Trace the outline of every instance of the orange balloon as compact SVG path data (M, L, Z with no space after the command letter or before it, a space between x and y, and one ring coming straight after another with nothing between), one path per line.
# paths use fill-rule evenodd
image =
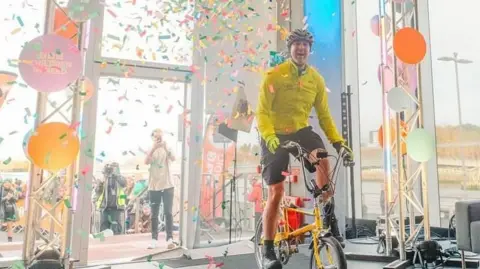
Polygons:
M0 110L6 99L8 95L17 77L17 74L9 72L4 71L0 71Z
M403 62L409 64L417 64L422 61L426 54L426 42L424 38L421 33L416 30L412 28L407 28L400 29L395 35L393 41L393 48L396 56Z
M390 139L391 145L393 148L393 146L396 142L396 127L395 120L391 120L390 125ZM384 145L383 126L383 125L379 128L378 133L378 140L379 144L383 149ZM406 138L408 134L408 125L403 121L401 121L400 124L402 130L401 133L402 138ZM403 141L402 140L401 147L401 151L402 155L405 155L407 151L407 147L405 142ZM394 147L393 149L392 147L392 152L396 152L396 147Z
M41 124L30 138L27 150L31 160L34 164L43 169L54 172L67 167L75 161L79 152L80 146L80 142L75 129L70 128L70 126L64 123L58 122L51 122L49 123Z
M55 12L54 25L55 33L60 36L70 39L72 39L75 44L79 43L78 42L78 30L74 22L70 20L68 16L60 9L56 8Z

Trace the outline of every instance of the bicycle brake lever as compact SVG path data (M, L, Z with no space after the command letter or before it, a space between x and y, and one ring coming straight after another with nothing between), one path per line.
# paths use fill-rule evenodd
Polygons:
M348 160L344 160L344 162L343 162L345 167L353 167L355 166L355 162L353 161Z

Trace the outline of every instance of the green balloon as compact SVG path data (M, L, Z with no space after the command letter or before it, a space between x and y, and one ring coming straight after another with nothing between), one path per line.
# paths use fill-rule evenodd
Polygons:
M407 150L407 154L414 160L420 162L425 162L430 160L434 155L436 149L435 144L434 137L428 132L425 129L419 128L411 131L408 135L406 139Z

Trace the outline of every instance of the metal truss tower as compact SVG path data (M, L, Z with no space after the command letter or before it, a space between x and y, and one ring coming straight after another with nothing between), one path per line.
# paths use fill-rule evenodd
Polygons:
M62 185L66 189L62 199L55 199L57 189L54 188L53 202L45 201L45 192L55 184L59 184L58 171L45 171L31 163L27 194L26 223L23 246L23 260L26 268L32 267L36 261L44 259L59 258L59 262L66 268L70 268L70 245L73 210L71 206L72 192L78 168L77 161L66 168L65 180ZM35 129L41 124L54 121L61 121L72 126L78 126L82 105L80 93L80 79L64 90L63 102L58 100L58 94L38 93L36 111ZM55 9L59 10L68 16L64 9L54 0L47 0L45 34L55 34L58 29L54 29ZM78 47L82 56L83 64L85 59L84 41L85 37L82 33L84 29L84 23L79 24L69 19L65 25L75 25L77 32L71 39L78 38ZM41 224L49 223L48 230Z
M416 128L424 128L424 123L421 82L416 85L409 85L409 73L406 65L401 64L395 56L393 49L393 38L397 31L408 26L418 30L418 17L417 0L395 3L391 0L379 0L382 71L383 111L384 160L385 174L385 217L386 255L392 255L392 235L398 239L400 253L400 259L394 263L401 268L406 262L406 250L413 249L416 240L423 227L425 240L430 240L430 229L426 163L418 163L407 156L402 150L407 134ZM400 87L409 94L414 103L411 109L400 113L393 113L387 105L387 96L389 89L385 79L385 73L391 71L393 74L395 87ZM420 82L421 75L419 65L415 65L415 74ZM415 187L421 181L421 198L415 191ZM415 216L424 216L418 224L415 220ZM406 229L405 219L409 217L409 229ZM392 130L395 134L391 134Z

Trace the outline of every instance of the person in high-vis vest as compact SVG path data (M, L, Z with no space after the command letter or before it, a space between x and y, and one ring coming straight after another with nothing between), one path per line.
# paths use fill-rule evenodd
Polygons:
M119 167L117 163L112 163L105 166L103 171L104 177L98 183L95 189L98 198L96 201L96 209L102 212L101 214L100 231L103 231L110 228L116 235L122 233L121 214L125 209L126 203L126 195L124 191L126 184L125 178L120 175Z

